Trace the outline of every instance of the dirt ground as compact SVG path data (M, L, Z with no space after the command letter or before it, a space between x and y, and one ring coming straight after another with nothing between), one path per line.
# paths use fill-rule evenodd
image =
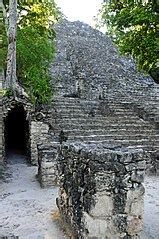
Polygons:
M37 173L37 167L27 165L24 158L17 155L11 155L9 159L10 163L8 164L7 177L7 181L1 184L0 185L0 239L3 236L19 236L20 239L62 239L66 238L63 233L60 229L56 221L53 221L52 218L51 213L57 209L55 201L57 196L57 188L41 189L35 177Z
M35 175L37 174L37 167L31 166L26 163L24 157L16 155L11 155L9 159L10 163L8 164L8 168L5 182L0 184L0 239L4 236L19 236L20 239L66 239L66 237L55 220L52 220L52 212L56 211L57 209L55 201L58 193L58 189L54 187L53 188L45 189L40 188L39 184L36 179ZM145 187L146 191L145 196L145 201L144 230L144 234L143 239L159 239L159 177L146 177L145 182Z
M159 177L155 176L147 176L145 179L145 191L144 210L144 239L159 239Z

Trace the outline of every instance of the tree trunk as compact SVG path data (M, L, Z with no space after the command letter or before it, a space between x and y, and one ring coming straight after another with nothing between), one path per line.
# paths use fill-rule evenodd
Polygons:
M9 19L8 34L8 46L7 63L6 80L5 84L7 88L11 88L14 91L16 87L17 80L16 73L16 38L17 20L17 0L10 0L9 3Z

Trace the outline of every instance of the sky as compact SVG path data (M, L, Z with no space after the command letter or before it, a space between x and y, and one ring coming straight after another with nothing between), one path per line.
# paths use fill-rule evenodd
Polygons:
M93 19L97 14L101 4L104 1L102 0L55 0L55 1L59 8L60 7L63 13L67 18L68 20L73 21L79 20L93 26L95 25Z

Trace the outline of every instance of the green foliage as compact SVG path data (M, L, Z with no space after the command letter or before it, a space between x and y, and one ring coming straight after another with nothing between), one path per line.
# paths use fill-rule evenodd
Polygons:
M50 63L53 59L55 51L55 44L54 40L56 36L55 32L52 27L54 23L62 16L56 5L54 0L41 0L35 1L29 0L25 1L21 0L18 0L18 6L17 10L18 14L17 25L17 37L16 41L17 45L17 76L18 80L23 86L26 90L29 95L33 103L47 103L51 98L52 93L50 83L49 67ZM3 69L5 69L6 56L7 50L7 39L5 35L5 30L4 25L2 20L1 22L0 31L4 31L1 35L3 39L0 39L0 43L3 47L0 48L0 55L2 56L0 62L0 66L3 65ZM6 10L9 9L9 0L3 0ZM3 21L3 14L4 13L0 12L0 16Z
M103 4L102 13L102 19L103 23L107 25L108 32L112 37L115 42L119 47L121 53L128 54L132 55L136 60L139 69L151 74L155 79L157 81L159 81L158 75L159 73L159 68L158 64L159 60L159 27L158 2L151 0L147 1L137 0L111 0Z
M51 89L49 83L50 78L49 73L49 64L53 57L55 51L53 42L48 40L48 36L43 36L39 33L37 29L36 29L31 26L27 26L17 30L17 76L22 85L26 87L30 95L32 100L37 102L46 103L50 99L51 95Z
M54 2L54 1L45 0L43 1L29 1L25 2L23 1L19 1L18 12L19 10L19 16L17 34L17 76L19 80L22 84L27 90L33 103L47 103L50 99L52 94L50 84L49 65L53 58L55 50L55 46L54 42L55 34L54 30L49 27L58 20L60 14Z
M53 0L49 0L37 1L28 0L27 2L25 1L19 1L18 7L19 17L18 25L23 27L30 26L37 29L41 35L48 35L48 33L50 37L54 37L55 36L54 31L50 29L50 25L52 25L57 21L59 20L60 14L60 13L54 1Z

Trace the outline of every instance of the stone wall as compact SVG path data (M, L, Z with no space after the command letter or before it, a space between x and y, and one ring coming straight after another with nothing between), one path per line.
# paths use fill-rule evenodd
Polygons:
M1 116L2 124L0 121L0 136L2 130L2 135L0 143L0 154L2 150L2 160L3 162L5 157L4 146L5 144L4 133L1 128L4 128L4 121L6 118L9 112L14 108L18 106L23 106L26 113L26 117L29 125L29 141L27 142L28 154L30 157L29 161L30 161L32 165L38 165L38 153L37 146L38 144L42 144L43 142L48 143L49 133L49 128L48 124L43 122L43 119L37 119L36 120L36 115L37 117L38 118L39 114L35 111L35 107L27 100L22 98L19 98L15 99L11 97L10 98L6 97L3 97L3 107Z
M65 143L59 150L58 166L60 181L60 187L59 198L57 199L57 203L62 219L67 227L72 231L73 237L82 239L85 238L107 239L118 238L141 238L140 236L143 225L143 204L144 188L142 184L144 177L144 173L145 163L143 159L143 154L142 150L128 149L109 149L101 145L101 146L78 144L70 144Z
M30 102L29 102L25 99L22 98L24 97L18 98L17 96L16 100L14 97L9 97L3 96L2 101L2 116L1 120L2 124L2 139L1 143L2 151L2 161L6 163L6 159L5 144L5 121L7 117L9 112L13 109L20 106L23 106L24 110L26 113L26 120L28 121L29 127L30 125L30 124L32 116L32 112L34 112L34 108ZM29 141L27 147L30 152L30 138L29 136Z
M50 144L44 145L45 144L39 145L38 146L38 178L41 186L44 187L54 186L58 184L58 180L57 161L57 151L59 144L58 142L51 142L51 146Z
M38 151L37 146L38 144L42 144L44 142L46 144L48 140L49 134L49 126L46 124L42 122L38 121L31 121L30 128L30 140L31 156L31 163L34 165L38 165Z

